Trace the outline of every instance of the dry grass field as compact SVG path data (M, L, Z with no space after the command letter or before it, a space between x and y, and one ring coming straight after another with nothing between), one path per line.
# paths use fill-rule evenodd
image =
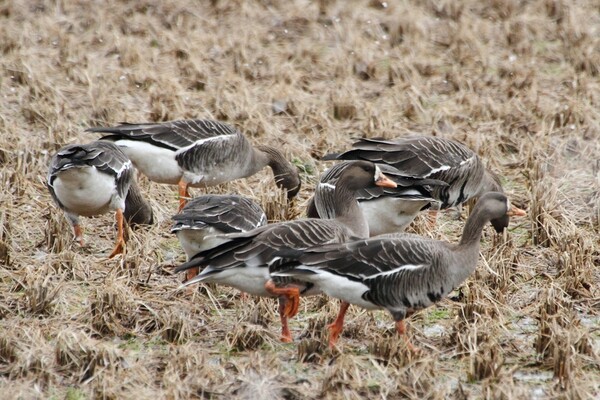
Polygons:
M0 1L0 399L182 399L186 398L249 399L483 399L600 399L600 4L595 0L254 1L230 0L54 1ZM221 287L200 287L193 291L177 290L181 277L172 274L172 266L184 261L184 254L169 227L178 205L176 188L155 184L140 176L140 185L154 208L157 225L130 233L126 256L108 260L115 233L112 215L82 219L86 246L76 245L66 219L53 203L44 183L51 155L64 144L92 141L99 136L83 131L94 125L210 117L235 125L255 142L280 146L302 171L303 189L290 205L272 182L271 170L210 190L214 193L240 193L259 201L272 221L301 217L318 175L330 164L318 160L324 153L347 148L357 136L396 138L410 134L438 135L462 141L479 153L490 167L500 174L512 201L529 212L527 217L513 220L505 236L486 228L478 271L447 300L408 319L410 338L424 351L416 358L400 347L390 315L351 307L338 349L326 349L325 324L334 319L338 303L319 296L305 301L291 324L294 344L280 344L275 301L240 297L237 291ZM456 242L465 223L452 212L442 214L435 231L427 232L419 219L411 230L436 238Z

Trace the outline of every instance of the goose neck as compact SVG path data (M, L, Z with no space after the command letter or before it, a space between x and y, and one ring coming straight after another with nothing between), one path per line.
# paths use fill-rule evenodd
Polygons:
M467 220L461 238L459 245L461 247L479 246L480 240L484 226L490 219L486 214L484 209L476 206L471 214Z
M334 193L334 202L333 206L335 219L349 228L356 236L364 238L369 237L369 231L368 224L362 212L361 211L356 198L355 192L349 189L338 181Z

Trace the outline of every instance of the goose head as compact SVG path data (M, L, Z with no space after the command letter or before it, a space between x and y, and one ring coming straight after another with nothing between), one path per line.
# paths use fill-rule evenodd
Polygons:
M474 211L479 210L479 214L490 221L494 227L498 232L498 228L503 228L508 225L509 218L512 216L522 216L526 215L525 211L513 206L508 198L504 193L498 192L488 192L481 196L478 201Z
M272 167L275 177L275 181L278 186L286 190L288 199L295 197L299 191L301 187L301 182L298 169L292 163L286 164L288 165L283 164L276 167Z
M397 184L385 175L384 175L379 167L372 162L364 161L355 161L350 164L341 174L336 187L345 187L351 191L377 186L393 188L397 187Z
M301 184L299 172L297 167L288 161L280 151L270 146L262 145L258 145L254 147L266 160L267 165L272 169L276 185L286 190L288 199L293 198L300 191Z

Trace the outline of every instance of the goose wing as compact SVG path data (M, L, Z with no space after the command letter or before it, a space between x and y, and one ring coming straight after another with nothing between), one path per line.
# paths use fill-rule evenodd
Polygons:
M452 289L446 282L446 270L443 263L445 247L441 242L426 240L416 235L402 234L313 248L303 251L281 251L277 254L287 261L272 273L276 276L288 276L316 283L342 287L354 287L364 292L359 294L362 299L379 307L390 309L417 309L425 307L438 300ZM310 275L318 275L323 273L332 278L322 280L311 279ZM358 297L356 293L347 293L347 297L342 299L350 302ZM340 293L336 288L320 287L326 293ZM361 284L349 286L348 281Z
M460 143L447 139L429 136L417 136L391 140L361 138L352 145L353 149L343 153L332 156L344 160L362 159L378 163L388 164L398 169L406 176L424 178L430 177L440 179L434 173L460 167L477 157L473 151Z
M195 119L197 120L182 120L159 123L123 123L114 127L101 127L91 128L86 131L94 132L109 133L100 139L113 141L124 139L144 141L159 147L163 147L174 151L191 146L199 142L223 136L236 136L241 134L237 129L230 125L211 120Z

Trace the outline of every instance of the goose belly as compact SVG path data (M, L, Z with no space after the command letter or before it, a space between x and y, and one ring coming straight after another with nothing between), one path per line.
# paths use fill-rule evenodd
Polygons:
M388 233L401 232L405 230L415 218L417 213L429 202L425 200L413 200L390 197L381 198L359 202L360 208L368 223L370 236L374 236Z
M264 285L270 277L269 276L268 268L266 266L258 267L247 266L225 269L217 273L211 275L203 282L212 282L232 287L252 295L267 297L273 297L265 289Z
M202 251L213 248L220 244L225 242L225 240L213 236L224 233L219 230L212 227L205 227L200 229L186 228L176 231L177 237L186 255L188 260L196 254Z
M182 171L175 159L175 152L171 150L159 147L153 145L142 141L126 140L118 140L114 142L128 157L136 167L150 180L158 183L169 184L177 184L180 180L182 176Z
M117 194L115 181L113 176L100 172L94 167L87 166L80 168L72 168L59 173L53 183L54 192L59 200L67 210L82 216L90 216L99 215L118 207L124 208L124 199L116 199Z

